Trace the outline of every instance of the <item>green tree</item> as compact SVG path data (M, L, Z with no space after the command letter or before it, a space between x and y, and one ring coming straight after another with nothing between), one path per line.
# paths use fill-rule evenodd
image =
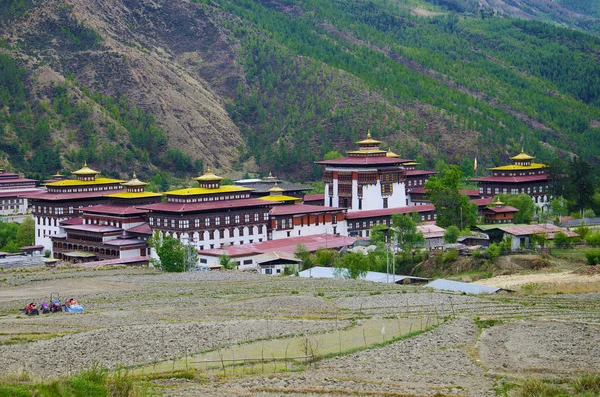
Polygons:
M456 243L458 238L460 235L460 231L457 226L451 225L445 230L443 238L444 240L447 244L451 244Z
M554 246L558 248L569 248L572 246L573 242L572 238L568 237L564 232L556 232L554 236Z
M340 158L344 157L343 154L337 151L330 151L324 154L324 160L331 160Z
M529 241L530 241L530 245L535 246L533 247L538 246L542 249L544 249L547 242L547 234L545 233L535 233L530 236Z
M335 275L340 277L356 279L366 274L370 269L368 258L364 254L351 252L344 255L343 260L339 262L336 262L336 268L334 272Z
M459 188L463 175L459 168L453 164L449 168L443 169L440 174L432 177L425 183L425 188L429 190L429 196L431 203L435 206L437 217L436 224L441 227L445 228L451 225L456 225L459 229L468 228L476 224L477 218L477 205L470 203L469 197L460 193Z
M570 165L570 180L573 185L574 208L581 213L586 209L591 207L593 203L593 197L595 192L595 188L592 173L592 167L588 162L584 161L577 157L575 157Z
M335 256L335 250L323 248L318 248L314 255L314 262L322 266L330 267L334 264Z
M16 243L17 247L30 246L34 245L35 241L35 224L34 220L30 217L26 217L21 224L20 224L16 234Z
M514 216L514 224L529 224L531 221L535 213L536 207L532 197L526 194L520 194L516 195L512 194L501 194L499 197L500 201L504 202L506 205L514 207L519 210Z
M304 270L308 269L312 267L314 263L312 255L304 244L298 244L294 253L295 257L296 257L301 260L302 260L302 269Z
M423 243L425 240L422 232L419 232L416 224L409 214L392 214L392 225L391 230L393 239L403 251L411 247Z
M551 202L550 207L552 214L558 217L558 221L560 222L561 217L566 216L567 216L569 212L568 209L568 203L566 199L561 196L553 198Z
M231 270L235 269L236 265L236 264L229 256L225 255L220 255L219 258L219 264L223 269L227 270Z
M155 248L160 261L158 265L160 269L166 272L183 272L185 269L184 250L180 241L170 236L164 236L160 239L154 239Z
M497 244L495 243L491 243L493 244L490 244L486 251L486 256L488 257L489 261L493 263L499 256L501 251L501 247Z
M384 225L376 225L371 228L371 229L369 233L369 238L371 242L372 243L376 245L381 245L386 243L387 239L387 237L388 227Z

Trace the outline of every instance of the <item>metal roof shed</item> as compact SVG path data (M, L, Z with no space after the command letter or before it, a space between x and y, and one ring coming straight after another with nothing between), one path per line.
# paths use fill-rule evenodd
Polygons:
M460 282L450 280L442 279L438 279L424 286L425 287L432 288L438 290L450 291L463 293L474 294L489 294L496 293L502 290L501 288L494 287L470 283Z
M408 284L411 283L425 283L431 279L417 277L389 274L378 272L373 272L369 271L363 276L358 278L367 281L386 283ZM337 268L316 266L312 268L299 272L299 277L316 278L343 278L343 272L346 269L339 269L342 273L336 274L335 269Z

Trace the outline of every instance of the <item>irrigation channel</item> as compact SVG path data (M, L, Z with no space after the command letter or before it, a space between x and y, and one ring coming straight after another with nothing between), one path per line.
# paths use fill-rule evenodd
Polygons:
M341 327L327 332L237 343L226 347L220 347L194 353L194 347L190 347L190 351L182 357L177 357L171 360L152 363L132 370L132 374L145 375L194 370L204 374L224 377L297 370L315 364L320 359L348 354L361 350L375 347L414 335L441 324L444 320L440 317L426 316L415 318L376 318L357 320L350 326L345 328Z

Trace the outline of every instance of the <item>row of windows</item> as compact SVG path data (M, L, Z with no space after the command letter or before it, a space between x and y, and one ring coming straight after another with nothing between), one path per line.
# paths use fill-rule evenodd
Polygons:
M23 199L19 199L21 198L17 199L14 199L2 200L2 205L9 204L21 204L23 201Z
M220 201L227 200L240 199L249 198L249 194L238 194L234 195L212 196L204 197L185 198L169 197L167 202L186 203L192 203L205 202Z
M423 186L425 181L426 180L422 179L414 180L414 184L413 185L413 181L409 179L408 182L407 181L409 187L412 186Z
M390 226L391 219L379 220L373 221L374 220L368 221L364 221L348 222L348 229L369 229L377 225L383 225ZM425 215L421 215L421 222L434 220L437 218L435 214L429 214Z
M293 228L293 218L288 218L286 219L282 219L276 220L276 228L282 229ZM314 225L318 226L321 224L325 224L325 214L322 214L314 216ZM307 215L305 216L299 217L300 221L300 226L311 225L310 220L313 216ZM337 223L337 215L332 215L331 221L332 225Z
M526 188L524 187L507 189L509 188L497 188L499 187L493 188L489 187L485 188L485 192L483 187L480 187L479 191L481 195L485 193L490 194L492 194L492 190L494 194L509 194L507 193L513 194L517 194L521 193L522 194L543 193L549 189L548 185L544 186L533 186L533 188L530 186Z
M61 207L51 207L43 206L43 207L38 205L37 208L37 213L41 214L43 210L43 214L48 214L63 215L65 210L65 208ZM68 211L69 215L74 213L74 209L73 207L69 207Z
M91 192L95 192L111 190L119 190L123 188L119 185L112 186L102 186L96 187L74 188L63 189L48 187L48 193L70 193Z
M219 226L222 224L226 225L235 224L240 224L242 219L242 215L238 214L233 216L226 215L228 216L205 217L202 222L202 218L188 219L182 219L178 220L171 218L167 218L149 217L149 224L152 226L177 228L181 228L185 229L190 227L199 228L203 225L204 227ZM254 222L267 221L269 216L270 215L266 212L262 214L262 220L261 218L261 214L257 213L243 215L243 219L244 223L250 223L252 219Z

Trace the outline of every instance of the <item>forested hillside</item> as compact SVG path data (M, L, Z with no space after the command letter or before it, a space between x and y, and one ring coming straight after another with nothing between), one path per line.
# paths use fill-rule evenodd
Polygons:
M547 1L538 0L502 8L500 2L460 0L347 1L335 0L228 0L160 1L99 0L93 3L77 0L39 2L34 0L12 0L1 6L3 53L0 66L0 148L14 167L30 173L50 174L85 159L118 175L136 166L150 175L162 168L183 176L197 172L206 163L225 173L270 172L293 179L318 179L321 170L313 164L329 151L349 149L368 131L404 157L423 158L431 164L440 159L463 164L477 158L482 167L500 164L523 147L543 161L575 154L595 164L600 160L600 38L584 33L584 22L599 16L591 4L570 0L555 3L567 10L572 25L543 14L551 23L530 20L515 11L527 4L559 11ZM569 25L581 30L566 29L556 24Z

